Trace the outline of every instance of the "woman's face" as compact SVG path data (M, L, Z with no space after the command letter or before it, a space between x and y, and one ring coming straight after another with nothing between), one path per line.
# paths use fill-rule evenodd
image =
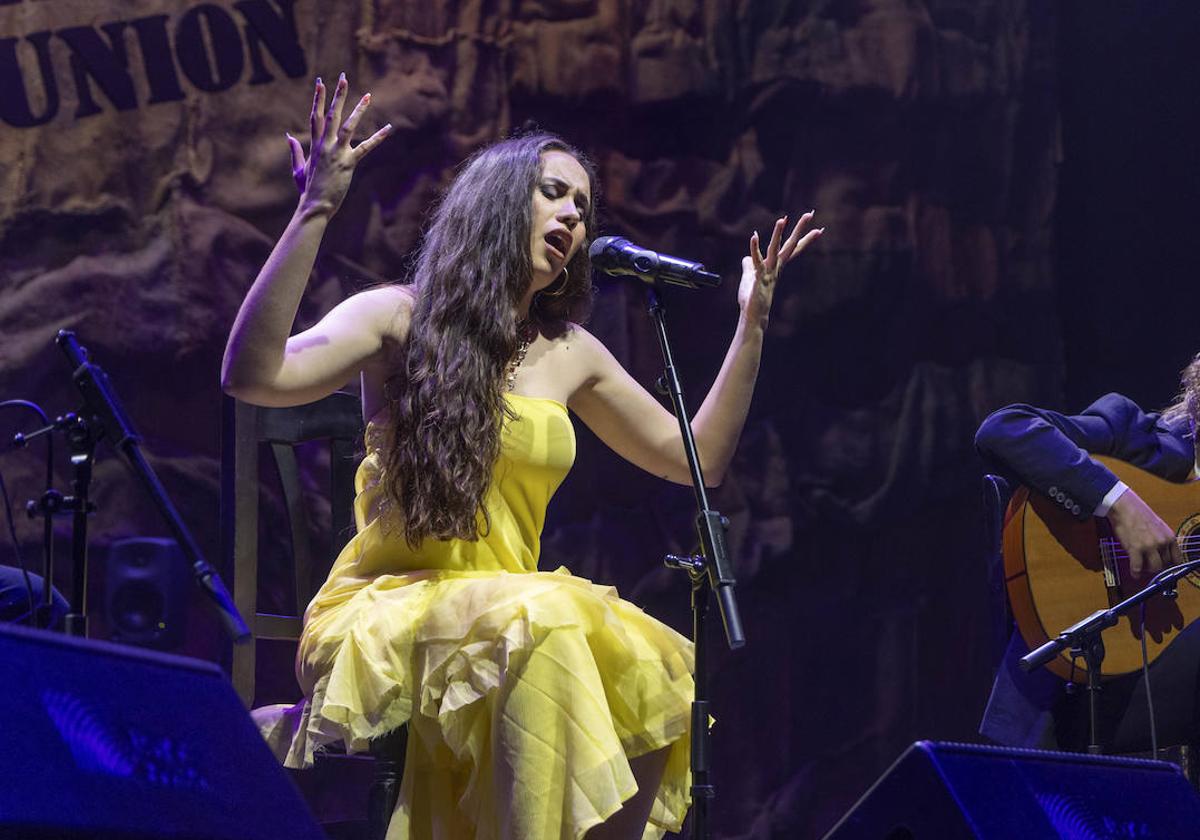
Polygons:
M584 222L590 202L590 190L587 172L574 157L563 151L552 150L541 153L542 171L532 197L531 251L533 270L532 288L535 292L552 284L567 264L583 245L586 235Z

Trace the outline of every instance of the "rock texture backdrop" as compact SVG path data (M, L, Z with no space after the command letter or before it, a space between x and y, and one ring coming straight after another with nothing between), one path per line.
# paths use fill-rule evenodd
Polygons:
M373 92L369 121L401 129L368 160L328 237L299 320L306 324L365 283L403 276L429 206L465 155L531 120L585 148L599 166L604 231L706 262L730 281L717 291L672 296L670 304L686 391L695 407L712 379L736 321L735 279L748 236L780 214L816 208L828 234L787 273L772 316L760 386L733 473L714 501L730 518L749 646L734 656L714 631L716 833L723 838L811 837L829 826L914 738L971 739L987 693L992 652L972 430L990 409L1014 399L1049 402L1058 394L1061 352L1052 312L1051 217L1056 191L1055 23L1045 4L1016 0L485 0L410 2L395 0L0 0L0 398L33 398L55 413L76 405L67 367L51 343L56 329L72 328L109 372L143 434L150 459L210 558L218 556L219 357L235 310L296 202L283 131L304 135L313 78L347 72L355 92ZM626 596L687 631L687 581L660 568L662 553L690 548L690 492L637 474L581 431L580 461L553 505L542 565L616 583ZM638 289L601 281L593 328L643 383L652 384L660 363ZM92 545L165 530L122 466L105 451L97 471ZM17 501L40 492L39 459L7 454L0 466ZM217 628L196 609L187 650L219 658ZM17 522L27 556L38 558L37 528ZM6 412L0 432L32 428L32 419ZM265 599L286 598L268 563Z

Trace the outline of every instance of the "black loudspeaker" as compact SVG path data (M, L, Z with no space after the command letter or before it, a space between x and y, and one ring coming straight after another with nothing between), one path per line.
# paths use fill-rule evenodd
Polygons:
M99 838L197 840L317 840L324 837L283 769L279 766L220 670L207 662L10 626L0 627L0 836L27 840Z
M912 744L826 836L826 840L921 840L1070 838L1076 840L1139 838L1194 840L1200 836L1200 800L1177 766L1165 762L950 743L919 742Z
M161 538L130 538L113 542L109 549L105 573L105 611L114 639L126 643L166 650L181 646L184 637L189 594L193 583L190 568L179 546L174 540Z

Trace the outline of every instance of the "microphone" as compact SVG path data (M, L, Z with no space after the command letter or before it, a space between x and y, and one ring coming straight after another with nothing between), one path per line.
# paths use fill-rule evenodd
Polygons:
M604 273L615 276L633 276L652 286L656 281L693 289L719 286L722 280L719 276L710 272L701 264L636 246L623 237L606 236L595 239L588 252L594 266Z

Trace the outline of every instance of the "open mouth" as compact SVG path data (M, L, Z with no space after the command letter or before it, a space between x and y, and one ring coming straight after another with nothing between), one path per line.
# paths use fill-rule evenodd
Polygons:
M544 240L560 261L565 261L573 243L571 235L566 230L555 230L545 235Z

